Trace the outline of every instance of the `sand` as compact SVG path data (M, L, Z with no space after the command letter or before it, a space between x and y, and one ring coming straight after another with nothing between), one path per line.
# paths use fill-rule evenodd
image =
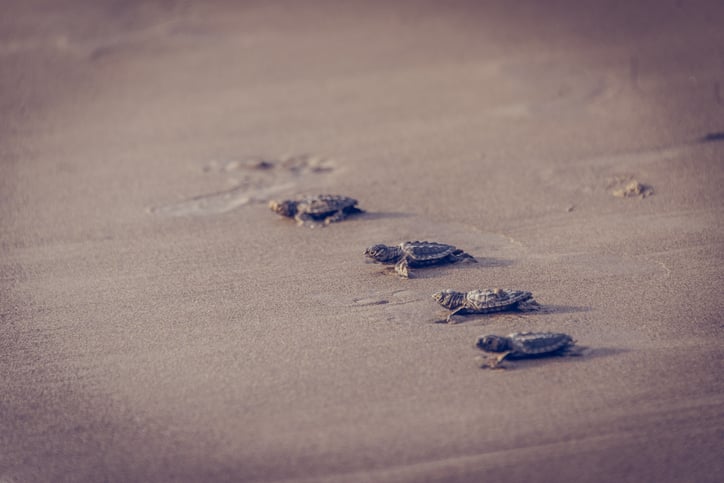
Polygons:
M723 279L724 133L724 10L719 2L515 2L276 2L4 2L0 30L0 481L326 481L441 482L446 481L711 482L724 480ZM517 361L506 370L479 370L473 345L477 336L529 330L567 332L589 351L582 357ZM365 246L427 238L456 244L481 262L419 271L415 279L402 280L361 256ZM532 291L542 311L471 317L456 325L434 323L446 314L430 296L438 290L494 287ZM265 205L271 199L321 191L355 196L368 214L322 229L304 229L271 213ZM649 196L616 197L612 193L634 181L652 190Z

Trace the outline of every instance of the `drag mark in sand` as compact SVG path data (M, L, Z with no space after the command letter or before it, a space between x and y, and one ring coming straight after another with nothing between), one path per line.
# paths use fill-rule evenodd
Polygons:
M517 240L510 236L503 233L500 233L496 235L498 235L506 239L507 239L510 244L515 245L522 248L524 247L523 243L521 241Z
M407 324L414 324L427 319L431 322L429 310L427 303L427 295L419 291L405 289L392 291L367 291L353 295L347 294L335 294L329 293L319 294L313 297L319 304L328 307L336 312L342 309L346 313L357 313L356 317L373 323L380 322L389 322Z
M170 216L205 215L221 214L232 210L244 205L257 202L262 203L268 200L271 196L294 187L293 183L289 183L265 188L250 189L246 186L239 186L229 190L198 196L181 202L149 208L149 212L157 215Z
M196 196L174 203L150 207L148 211L153 214L162 216L213 215L225 213L251 203L266 203L274 196L284 192L293 191L304 178L328 173L334 170L334 163L326 158L304 154L282 156L277 159L258 157L251 157L241 160L211 161L203 168L203 172L211 175L219 173L230 176L227 180L236 185L230 189Z
M365 307L380 305L398 306L413 303L424 300L424 297L414 291L405 289L406 290L399 290L388 293L378 292L370 292L357 297L349 297L336 295L327 293L316 296L315 299L321 304L326 306L339 308L340 307L348 308Z
M664 262L660 261L654 261L663 268L665 272L664 277L664 278L668 278L671 276L672 270L668 268Z
M659 266L663 271L663 279L667 279L671 277L672 271L664 262L659 260L653 259L646 257L641 257L648 262L653 263Z

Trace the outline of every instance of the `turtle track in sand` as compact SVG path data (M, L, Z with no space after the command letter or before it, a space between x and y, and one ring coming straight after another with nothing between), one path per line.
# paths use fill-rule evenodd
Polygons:
M256 156L222 161L211 161L203 167L202 172L208 175L221 175L227 178L227 183L232 183L234 187L216 192L194 196L181 201L149 207L148 212L160 216L215 215L225 213L248 204L267 202L273 197L279 194L293 191L306 179L328 174L335 170L335 163L330 159L314 155L302 154L300 155L284 155L276 159Z

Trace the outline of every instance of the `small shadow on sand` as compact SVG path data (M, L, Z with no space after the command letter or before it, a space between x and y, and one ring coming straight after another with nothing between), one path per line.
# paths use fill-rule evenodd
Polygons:
M593 358L606 357L617 355L630 352L630 349L621 348L601 347L594 348L583 346L581 346L582 352L581 357L589 358Z
M592 310L590 307L580 306L553 305L552 305L541 305L539 310L537 312L545 314L564 314L582 312L589 312Z
M365 212L361 214L360 213L359 217L367 220L392 219L407 218L414 216L409 213L399 212Z
M487 268L492 267L507 267L513 265L513 260L505 259L485 258L475 257L478 262L478 266Z
M474 262L468 259L460 261L456 263L425 267L411 268L409 279L430 279L448 275L450 270L483 268L484 269L495 267L506 267L514 264L513 260L506 259L484 258L480 258L476 257ZM366 259L365 263L370 265L374 264L383 267L379 272L395 276L401 278L395 272L394 265L388 265L380 264L370 259ZM368 214L354 215L363 219L368 219ZM404 214L390 214L392 215L407 216L411 216Z
M700 143L704 143L717 142L724 141L724 132L710 132L712 133L708 133L697 140Z
M520 359L506 359L497 367L493 370L508 369L522 369L536 365L550 363L564 359L574 362L613 356L629 352L629 349L603 347L593 348L586 346L581 346L575 345L570 353L541 355ZM483 354L478 356L475 359L477 363L481 364L481 368L488 369L492 369L485 365L489 355L494 357L494 354L481 353Z
M481 264L468 261L462 261L457 263L444 265L435 267L428 267L414 268L410 269L410 276L406 279L398 275L395 271L395 265L382 264L366 258L365 264L370 265L376 265L379 269L378 274L383 274L396 277L402 280L419 279L430 279L439 277L448 274L448 270L454 270L466 267L471 269ZM497 266L495 265L484 265L487 266Z
M581 312L587 312L593 310L589 307L577 306L549 305L539 305L537 309L533 308L514 308L507 310L485 314L469 313L456 314L453 318L453 322L449 325L460 325L469 322L476 322L494 319L514 316L515 317L533 316L543 314L565 314ZM434 323L449 324L447 320L448 312L441 317L433 320Z
M459 313L453 316L451 321L448 320L449 312L442 313L439 318L436 318L431 322L439 324L445 324L453 326L471 325L471 323L478 322L482 323L486 321L490 321L497 318L514 317L521 317L529 315L534 315L541 312L538 310L532 310L511 309L503 311L495 312L486 314L470 313Z
M461 261L461 262L433 267L413 268L410 273L409 279L429 279L441 277L449 274L450 270L468 269L475 268L481 264L468 261ZM395 272L393 265L392 270L392 274L399 277Z

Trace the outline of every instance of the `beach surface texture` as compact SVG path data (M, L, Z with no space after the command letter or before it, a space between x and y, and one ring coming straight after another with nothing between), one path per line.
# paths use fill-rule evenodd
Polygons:
M0 16L0 482L126 481L361 482L724 482L724 265L724 5L716 1L423 1L411 2L355 1L6 1ZM568 333L584 350L581 356L506 360L503 369L480 369L475 341L482 335L531 331ZM457 246L479 262L415 268L408 280L363 256L368 246L424 239ZM435 292L497 289L531 291L540 309L456 316L456 324L441 323L449 312L431 297ZM323 193L350 196L363 211L337 223L309 228L271 212L269 201Z

